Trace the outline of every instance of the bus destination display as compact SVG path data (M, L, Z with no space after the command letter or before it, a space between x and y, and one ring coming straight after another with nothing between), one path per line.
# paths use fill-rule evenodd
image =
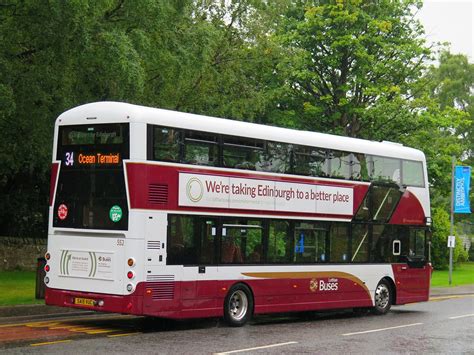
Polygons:
M70 151L64 153L63 162L64 165L69 167L80 166L87 166L96 165L100 166L105 165L119 165L121 162L121 156L119 152L107 153L100 152L90 153L91 152L86 153Z

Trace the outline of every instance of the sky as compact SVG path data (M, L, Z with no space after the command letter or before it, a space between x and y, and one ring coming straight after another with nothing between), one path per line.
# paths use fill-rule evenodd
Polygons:
M424 26L428 43L437 42L451 42L450 51L455 54L460 53L467 55L471 63L474 63L474 0L424 0L423 8L418 12L417 16Z

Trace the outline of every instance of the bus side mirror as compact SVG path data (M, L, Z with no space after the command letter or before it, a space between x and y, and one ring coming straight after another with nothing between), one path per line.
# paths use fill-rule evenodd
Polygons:
M397 255L397 256L401 254L401 241L399 240L394 240L393 243L393 247L392 245L393 251L393 255Z

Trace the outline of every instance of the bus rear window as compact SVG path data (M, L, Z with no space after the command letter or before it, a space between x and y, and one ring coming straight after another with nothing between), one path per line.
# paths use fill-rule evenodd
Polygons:
M60 127L60 142L62 146L83 145L96 145L123 144L128 138L128 125L120 124L102 124L98 125L82 125L66 126Z
M61 167L58 180L54 205L53 226L63 228L126 230L128 226L128 208L123 164L123 160L129 158L129 124L96 124L91 125L63 126L59 128L59 134L57 152L57 160L61 160Z
M97 124L95 125L85 125L63 126L59 127L59 135L57 153L56 159L62 161L62 168L72 169L86 167L105 167L122 166L122 159L128 159L129 155L129 124Z

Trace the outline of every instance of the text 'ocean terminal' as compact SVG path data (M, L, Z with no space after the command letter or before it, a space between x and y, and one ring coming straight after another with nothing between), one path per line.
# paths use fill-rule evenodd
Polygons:
M113 154L105 154L97 153L95 154L90 155L84 154L79 154L78 156L78 160L79 164L118 164L120 161L120 155L119 153Z
M120 153L88 153L66 152L64 158L64 162L66 166L74 166L75 164L82 165L111 165L120 164L121 160L120 157ZM77 159L74 158L77 157Z
M353 187L345 187L322 185L314 183L297 183L233 177L180 173L179 178L179 205L183 206L227 208L278 211L305 212L314 213L349 215L353 215Z

